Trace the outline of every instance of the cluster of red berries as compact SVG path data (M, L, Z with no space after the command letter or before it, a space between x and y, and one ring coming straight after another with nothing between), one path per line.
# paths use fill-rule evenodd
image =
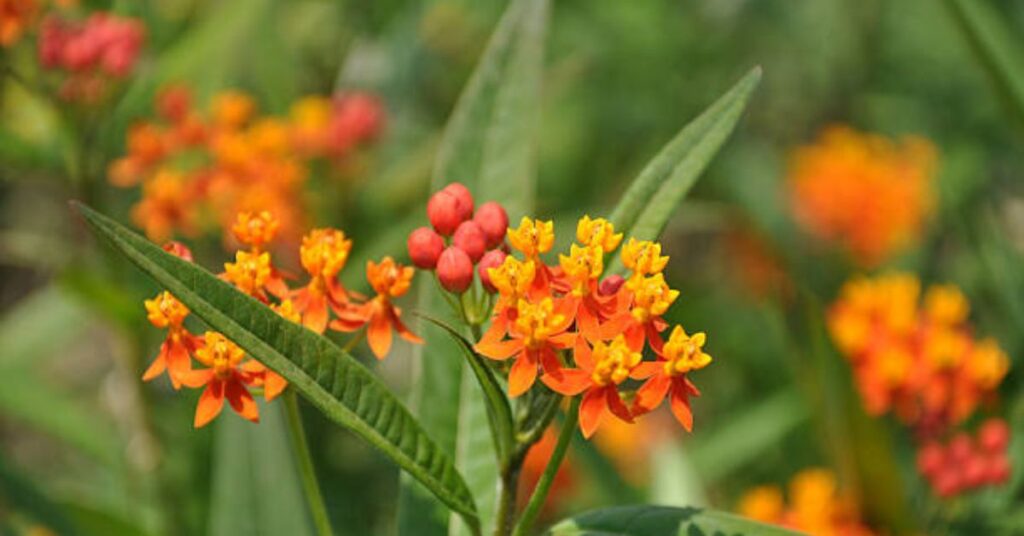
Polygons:
M452 183L431 197L427 205L427 215L432 227L420 227L411 232L407 241L409 256L414 265L424 270L436 270L438 279L443 288L454 293L463 293L472 285L474 278L474 265L484 288L491 293L496 291L491 283L488 269L500 266L505 260L504 242L508 226L508 217L504 208L497 202L486 202L474 210L474 200L469 190L461 183Z
M941 497L948 498L983 487L1002 485L1008 481L1011 471L1011 465L1006 452L1010 439L1010 429L1003 419L993 418L984 422L978 429L976 439L965 432L958 433L945 445L937 441L926 443L918 452L917 465L920 472L929 482L935 493Z
M44 20L40 29L38 41L38 52L40 64L46 69L62 69L70 74L61 87L61 96L66 99L88 101L98 99L106 86L106 79L123 77L129 74L135 65L145 38L144 26L137 19L117 16L109 13L99 12L91 15L83 21L71 21L52 15Z

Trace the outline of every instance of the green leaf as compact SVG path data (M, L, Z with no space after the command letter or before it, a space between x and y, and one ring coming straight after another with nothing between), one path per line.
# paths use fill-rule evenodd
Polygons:
M1019 38L1022 34L1020 29L1011 29L1005 24L1006 17L1002 15L985 0L946 0L946 5L978 60L984 67L1018 120L1024 121L1024 50Z
M240 292L214 275L167 252L112 220L81 204L73 203L95 231L173 294L213 329L221 332L257 359L288 380L295 389L333 421L351 430L372 444L420 482L453 510L461 514L473 525L477 522L475 505L462 477L445 454L380 380L361 364L326 338L284 319L260 302Z
M437 191L449 182L460 182L469 187L479 201L500 201L513 218L525 214L533 208L535 172L535 139L533 135L540 106L540 92L549 5L548 0L513 0L499 22L471 78L458 101L440 142L431 188ZM421 322L420 333L427 343L417 349L416 362L420 369L413 381L412 405L423 424L435 434L443 448L456 455L457 464L470 482L482 519L489 520L493 517L498 469L496 457L485 425L484 394L474 382L473 374L463 368L459 346L438 327ZM445 516L424 502L415 487L404 481L399 506L399 532L403 534L449 534ZM427 274L421 277L418 309L434 317L446 318L447 308L434 285L425 280L433 275Z
M725 94L685 127L652 159L631 184L609 218L619 231L639 239L656 239L677 207L733 130L761 77L761 67L755 67ZM618 258L612 268L616 271L622 267Z
M245 534L258 535L286 534L299 536L313 534L307 507L288 440L282 405L277 403L260 405L260 423L256 427L234 415L223 415L217 422L212 465L213 469L209 531L212 536Z
M70 520L64 511L39 489L29 478L7 464L0 452L0 504L4 505L5 509L26 514L35 521L43 524L61 534L70 535L79 534L77 528Z
M760 523L734 515L711 510L690 507L686 508L641 505L608 508L591 511L559 523L550 529L551 536L599 535L604 536L665 536L674 534L682 536L711 535L731 535L782 536L799 534L777 527Z

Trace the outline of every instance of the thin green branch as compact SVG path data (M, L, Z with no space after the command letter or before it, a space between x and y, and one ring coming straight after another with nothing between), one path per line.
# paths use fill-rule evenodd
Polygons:
M570 444L575 432L578 417L579 397L574 397L571 401L556 444L553 452L544 471L541 476L513 533L516 536L524 536L529 532L536 518L539 514L545 502L553 482Z
M289 389L283 396L290 438L298 467L304 491L317 534L321 536L332 536L333 532L317 479L298 408L297 397L294 391Z

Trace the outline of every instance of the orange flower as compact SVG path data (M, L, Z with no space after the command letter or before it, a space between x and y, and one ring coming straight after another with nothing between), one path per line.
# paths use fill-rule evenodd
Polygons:
M689 372L706 367L712 360L711 356L702 351L707 336L703 333L697 333L692 336L687 335L682 326L676 326L664 346L659 361L642 363L631 377L638 379L649 378L637 392L632 409L634 414L646 413L659 406L666 396L669 395L672 412L681 425L688 431L692 431L693 419L689 400L689 396L699 396L699 390L686 378Z
M0 0L0 45L6 47L11 45L19 39L28 25L33 21L39 12L40 0Z
M204 335L204 344L194 352L196 359L209 368L192 370L184 379L183 383L191 388L205 387L197 406L194 422L196 429L205 426L221 412L225 398L240 416L253 422L258 422L258 407L247 386L253 383L251 375L240 366L245 356L244 351L220 333L208 331Z
M786 505L780 489L774 486L761 486L751 490L741 499L738 510L741 515L763 522L782 526L817 536L870 536L875 533L862 523L856 503L848 496L840 493L835 477L831 472L823 469L808 469L799 473L791 480L789 493L790 505Z
M876 135L861 133L847 127L834 126L824 130L816 144L799 148L794 152L788 183L796 218L802 226L819 237L837 243L849 252L857 262L865 266L874 266L915 240L921 231L922 224L932 211L932 180L936 159L934 146L925 139L910 137L898 142Z
M628 378L641 363L642 354L629 346L624 336L619 335L609 343L596 342L592 349L583 339L576 343L574 358L578 369L563 369L560 374L547 374L541 379L549 388L563 395L572 396L585 392L579 410L579 426L585 438L590 438L596 430L606 413L610 412L623 421L633 422L633 416L622 400L617 387Z
M334 229L314 229L302 239L300 250L300 259L303 266L312 278L308 285L294 293L295 306L302 316L303 325L319 333L323 333L328 323L328 307L332 308L337 312L344 311L349 300L344 289L337 280L337 276L347 262L352 244L342 231Z
M415 270L411 267L404 267L398 264L390 257L386 257L378 264L368 260L366 270L367 278L373 288L377 292L377 296L365 304L336 311L338 319L331 322L331 328L343 331L354 331L367 324L367 339L370 347L377 359L383 359L389 351L392 343L392 329L409 342L420 344L423 340L411 332L400 319L401 310L392 304L392 299L402 296L409 290Z
M828 327L837 346L850 361L866 411L878 415L891 410L904 422L927 434L936 433L969 417L985 398L993 396L1009 368L1009 360L996 343L990 340L975 340L967 320L969 306L965 297L955 286L933 286L926 291L922 304L920 282L912 275L890 274L871 279L861 278L848 282L828 313Z
M132 218L135 223L142 227L148 237L153 240L159 242L170 238L175 230L179 229L188 234L194 233L196 216L193 203L194 193L188 184L181 175L168 169L162 169L143 186L143 198L132 210Z
M515 318L508 327L509 340L502 340L504 333L491 329L476 346L476 351L492 360L505 360L517 356L509 374L509 396L518 397L529 389L536 380L538 363L547 375L560 376L563 369L556 352L572 345L577 334L567 332L572 322L568 307L573 304L560 299L556 308L554 299L547 297L536 303L521 298L517 304Z
M235 223L231 229L233 235L238 242L250 247L254 253L258 253L268 244L274 240L280 227L280 222L268 211L263 211L256 213L246 211L238 214Z
M148 320L156 327L169 330L167 336L161 346L158 355L144 373L142 379L150 382L166 370L175 390L180 388L183 376L187 375L191 369L190 352L194 352L198 344L197 338L182 325L189 313L188 309L168 292L164 291L152 299L144 302Z
M582 247L572 244L569 256L560 255L559 259L562 272L562 280L570 287L566 297L570 304L570 315L576 323L578 333L592 342L601 339L600 325L615 313L615 296L599 296L598 291L598 280L603 272L603 248L598 244ZM602 239L607 243L607 238Z
M642 348L645 340L655 352L660 352L663 342L660 334L667 326L661 317L678 297L679 291L670 288L665 281L663 274L659 273L648 276L641 275L646 268L641 267L641 271L636 272L623 286L625 294L619 301L619 313L600 327L604 339L610 338L618 333L624 333L631 347L638 350Z

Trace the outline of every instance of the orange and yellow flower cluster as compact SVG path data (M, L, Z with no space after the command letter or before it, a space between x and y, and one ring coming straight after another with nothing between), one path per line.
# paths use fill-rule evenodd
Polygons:
M861 520L859 511L855 502L840 491L834 475L825 469L807 469L794 476L789 485L789 500L787 505L781 489L775 486L761 486L748 491L740 501L738 511L742 515L762 522L781 526L817 536L868 536L874 534Z
M910 136L898 142L876 135L862 133L846 127L834 126L825 130L816 143L797 149L793 156L788 182L789 192L797 220L807 230L823 239L837 243L861 265L874 266L916 239L921 231L922 223L931 212L933 200L932 185L936 156L934 147L926 140Z
M488 282L498 294L490 327L475 347L479 353L496 361L514 360L508 371L509 396L518 398L533 386L538 377L552 390L567 396L583 395L578 422L585 437L590 437L608 412L627 422L656 408L668 395L675 418L688 430L693 426L689 398L700 394L687 375L710 364L712 358L703 351L704 333L689 334L680 326L673 327L666 342L661 334L669 327L662 317L680 294L668 286L662 273L668 261L658 243L630 238L621 248L621 261L630 272L627 279L615 274L605 275L605 258L617 250L624 237L607 220L585 216L577 223L576 242L550 266L542 258L554 245L554 223L524 217L517 228L508 229L508 244L523 255L521 259L509 254L498 266L486 269ZM644 380L629 405L624 400L626 381ZM655 354L655 360L643 360L645 346Z
M938 285L928 288L921 301L921 285L916 277L906 274L889 274L873 278L860 278L847 283L828 314L828 327L839 348L851 363L867 412L877 415L892 411L904 422L924 434L933 434L960 423L972 414L983 400L993 395L1009 369L1009 359L993 339L975 339L968 321L969 305L962 293L952 285Z
M283 317L322 334L328 328L365 334L372 352L382 360L391 348L393 330L410 342L422 342L402 323L400 310L392 301L408 292L414 269L399 265L389 257L367 264L367 278L377 295L368 299L345 289L337 278L347 262L352 243L342 231L334 229L314 229L301 240L300 259L310 281L300 288L289 288L284 273L273 264L267 245L275 240L282 224L268 212L252 213L239 213L231 229L234 239L248 248L236 252L233 262L225 263L221 278L270 307ZM149 320L155 326L169 331L157 357L142 378L150 381L166 371L174 387L204 388L195 416L195 427L204 426L220 413L225 399L244 418L257 422L259 413L249 388L261 388L268 402L279 395L288 385L284 379L245 354L243 350L219 333L208 331L201 337L191 334L184 325L189 310L166 291L145 303ZM191 261L191 254L180 243L171 243L167 249ZM191 357L206 368L193 369Z
M383 123L382 107L374 97L357 93L328 98L315 96L302 99L294 105L288 117L259 116L254 101L249 95L232 90L214 96L209 110L205 114L193 106L189 91L185 87L171 86L157 96L158 121L138 123L130 129L127 140L127 154L110 165L108 172L110 182L123 188L141 184L142 198L132 211L132 218L152 240L163 241L178 233L191 237L207 227L227 228L236 213L270 211L279 220L282 234L295 238L306 225L302 187L307 178L311 161L325 158L337 163L355 149L376 137Z

